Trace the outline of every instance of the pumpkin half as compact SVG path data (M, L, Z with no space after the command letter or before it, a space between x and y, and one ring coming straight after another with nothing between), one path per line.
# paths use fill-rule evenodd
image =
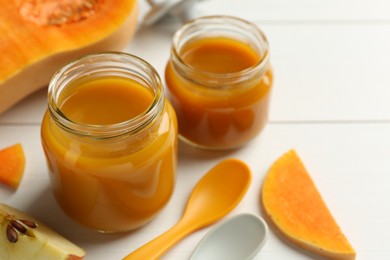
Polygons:
M73 59L81 55L93 52L106 51L117 51L123 49L132 37L136 28L137 18L137 0L18 0L14 1L0 0L0 114L13 105L31 93L47 85L55 71Z
M333 259L355 259L356 253L342 232L331 214L300 159L293 149L279 158L271 167L264 181L262 191L262 203L267 216L283 235L295 244L311 252Z

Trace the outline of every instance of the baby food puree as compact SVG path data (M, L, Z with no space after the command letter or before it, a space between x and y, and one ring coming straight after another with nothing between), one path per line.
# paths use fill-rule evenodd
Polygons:
M70 217L85 226L105 232L114 232L134 229L148 222L163 208L170 198L174 188L177 151L177 125L175 115L170 103L165 100L160 84L157 90L147 86L154 80L146 81L136 78L112 75L80 77L67 83L65 87L49 90L49 109L44 118L42 125L42 142L49 166L49 173L55 196L59 204Z
M246 143L257 135L266 124L273 76L268 62L268 46L265 38L261 38L262 34L255 26L237 18L221 16L205 17L190 22L177 32L173 42L171 58L166 67L166 80L170 98L178 117L180 136L187 142L199 147L213 149L225 149L236 148ZM242 30L245 25L249 27L248 32Z

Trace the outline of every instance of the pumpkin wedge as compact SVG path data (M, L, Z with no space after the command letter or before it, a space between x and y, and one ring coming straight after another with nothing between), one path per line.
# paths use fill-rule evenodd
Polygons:
M22 0L16 1L0 0L0 51L1 55L0 62L0 114L33 92L47 85L55 71L70 61L81 55L93 52L106 51L118 51L124 48L131 38L136 28L137 18L137 0Z
M21 144L16 144L9 147L0 150L0 183L10 187L13 189L17 189L22 178L24 172L25 164L25 158L23 149Z
M279 158L271 167L264 181L262 189L262 203L267 216L280 232L293 243L302 248L317 254L333 259L355 259L356 253L340 229L327 207L320 194L300 159L293 149Z

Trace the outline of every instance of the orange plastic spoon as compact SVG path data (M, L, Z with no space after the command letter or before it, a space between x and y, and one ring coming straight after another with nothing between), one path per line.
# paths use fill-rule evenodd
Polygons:
M251 181L251 173L249 167L242 161L235 159L226 159L215 166L201 179L195 187L187 203L186 208L182 217L178 223L170 229L158 237L126 256L123 260L148 259L156 259L178 242L186 236L193 232L214 222L221 218L231 211L241 200L248 188Z

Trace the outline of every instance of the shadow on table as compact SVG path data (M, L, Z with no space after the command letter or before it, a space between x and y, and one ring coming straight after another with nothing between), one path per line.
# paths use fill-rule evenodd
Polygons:
M99 246L99 244L104 244L114 240L120 239L130 234L132 232L127 232L111 234L100 233L96 231L82 226L71 219L66 215L58 205L53 195L50 187L46 187L33 201L26 210L30 214L57 232L76 244L86 249L90 245Z
M186 163L190 161L192 162L195 161L208 161L212 160L221 159L221 160L226 157L230 156L240 149L238 148L239 149L223 150L225 151L219 150L210 150L198 148L192 146L179 139L178 151L179 157L178 159L180 163Z

